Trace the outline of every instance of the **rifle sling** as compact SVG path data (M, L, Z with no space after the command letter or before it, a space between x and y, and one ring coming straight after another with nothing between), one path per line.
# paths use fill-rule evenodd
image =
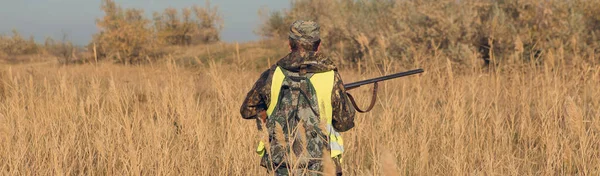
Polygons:
M354 98L350 93L346 92L347 95L353 105L357 111L361 113L365 113L370 111L373 109L376 102L377 96L378 84L376 81L374 84L373 90L373 94L370 105L369 106L366 110L361 110L363 109L359 108Z

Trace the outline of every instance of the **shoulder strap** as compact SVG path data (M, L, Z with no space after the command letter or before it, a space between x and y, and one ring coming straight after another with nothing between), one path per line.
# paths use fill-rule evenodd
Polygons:
M377 99L378 83L376 82L375 81L374 85L372 97L371 102L367 109L365 110L359 108L354 98L350 93L346 92L346 93L352 104L358 112L363 113L369 112L373 109Z

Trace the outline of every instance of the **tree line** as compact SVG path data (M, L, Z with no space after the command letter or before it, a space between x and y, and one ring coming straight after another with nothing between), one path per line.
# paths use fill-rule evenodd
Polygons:
M92 41L85 46L79 48L70 41L66 32L61 40L56 40L48 37L43 44L36 43L32 37L24 38L18 31L14 30L12 35L0 35L0 59L14 58L22 56L41 55L52 55L60 59L61 63L88 62L109 59L126 64L135 64L158 58L170 52L164 49L173 46L189 46L214 43L221 41L220 34L223 28L223 18L219 11L218 7L212 5L207 0L204 6L196 5L182 9L168 8L161 12L153 12L152 17L145 17L143 9L123 8L113 0L102 0L100 8L104 13L103 17L96 19L96 24L99 30L93 37Z

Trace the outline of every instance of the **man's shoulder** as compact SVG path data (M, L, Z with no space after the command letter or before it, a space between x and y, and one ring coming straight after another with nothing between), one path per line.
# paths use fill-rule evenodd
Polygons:
M262 80L266 81L270 80L273 76L274 73L278 66L276 65L278 64L275 64L271 65L269 69L264 70L260 77L260 79L264 79Z
M292 52L278 61L277 65L287 70L297 72L301 67L305 67L308 69L307 72L314 73L326 72L327 71L336 70L337 68L331 58L326 54L320 52L312 53L300 53Z
M321 63L329 65L334 65L333 60L332 62L331 56L327 53L322 52L318 52L313 56L315 60L319 61Z
M321 52L319 52L314 56L316 61L321 65L322 65L328 69L337 72L337 67L332 58L329 54Z

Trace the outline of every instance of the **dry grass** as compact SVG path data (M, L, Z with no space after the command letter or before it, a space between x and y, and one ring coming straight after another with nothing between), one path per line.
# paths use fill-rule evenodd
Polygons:
M48 64L3 66L0 71L0 172L4 175L29 174L44 175L243 175L265 174L254 151L258 135L254 121L243 120L238 114L241 101L261 71L242 66L253 61L252 60L225 62L206 61L200 69L184 68L168 62L142 66L126 66L109 64L58 66ZM422 75L382 83L378 106L370 113L357 115L357 127L343 134L346 146L344 171L350 175L595 175L600 174L600 101L600 66L581 64L545 64L538 66L521 63L520 67L508 66L484 71L477 67L456 71L445 58L422 56L427 62L419 61L427 72ZM407 70L394 61L382 68L367 66L366 74L360 74L349 69L341 69L344 80L348 82L384 74L390 70L398 71ZM369 101L368 87L352 91L363 106ZM560 60L563 55L546 56L545 60Z
M387 1L328 1L298 0L291 11L269 21L272 27L286 27L290 20L317 15L323 26L324 50L334 55L346 83L421 66L427 72L423 74L382 83L377 106L371 113L357 115L355 128L343 134L345 143L344 172L350 175L600 175L600 70L597 40L597 8L586 1L565 2L553 0L542 6L532 1L502 1L480 4L477 0L461 1L440 0L435 2L403 1L389 5ZM150 60L147 65L129 66L105 63L61 66L37 60L19 65L0 65L0 175L250 175L265 174L254 151L259 137L255 122L241 119L238 110L245 95L264 68L273 63L288 50L284 42L273 40L239 45L222 43L185 47L166 47L164 59ZM370 101L368 87L352 91L362 106ZM482 58L488 59L488 67L482 68ZM0 63L21 63L15 58ZM285 33L273 28L263 32ZM458 8L463 9L459 16L453 15ZM147 45L149 41L139 41L139 45ZM130 11L130 17L140 12ZM509 16L517 11L519 16Z
M423 52L441 51L439 54L449 58L452 62L471 68L466 58L471 53L478 53L479 57L487 60L488 64L501 64L515 60L538 60L550 50L562 48L567 62L587 52L600 52L600 46L600 1L578 0L547 0L543 1L531 0L499 0L495 1L483 0L362 0L355 1L336 0L294 0L288 10L268 12L260 11L263 23L256 31L264 37L279 38L287 38L287 32L291 23L296 20L314 20L321 24L321 34L326 48L352 62L376 61L380 58L393 58L398 61L409 62ZM598 64L597 56L579 58L579 60Z

